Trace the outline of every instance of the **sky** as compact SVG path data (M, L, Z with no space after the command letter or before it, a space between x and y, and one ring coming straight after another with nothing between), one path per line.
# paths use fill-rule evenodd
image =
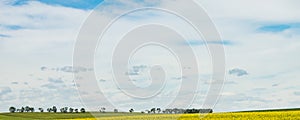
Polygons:
M213 82L211 78L212 74L211 56L205 45L223 46L225 51L225 82L219 99L213 109L218 112L260 109L293 108L300 108L300 65L299 61L300 41L300 12L299 8L300 2L296 0L267 0L263 1L255 0L248 1L230 0L225 1L209 0L199 0L195 2L201 6L214 24L222 39L204 42L202 36L197 34L191 26L176 16L164 12L146 11L139 11L121 18L111 26L103 37L102 43L98 45L95 55L95 66L83 68L73 67L73 54L77 38L85 22L93 12L99 12L105 14L99 18L99 24L106 19L113 17L132 7L146 6L155 7L178 7L174 4L160 0L154 1L142 0L105 2L100 0L71 0L67 1L55 0L1 0L0 5L0 66L0 111L5 112L11 106L20 107L25 105L46 108L55 105L59 107L86 107L90 110L97 110L104 106L114 110L101 101L107 100L116 107L125 111L133 107L138 110L143 110L149 107L165 106L173 99L180 100L186 96L176 96L182 83L193 86L191 81L198 80L199 89L182 89L187 94L198 94L190 107L199 108L202 104L209 85ZM129 60L122 61L124 51L120 50L120 54L114 54L113 51L119 43L126 50L131 49L131 45L137 41L145 41L155 39L168 44L170 48L174 48L174 52L158 45L146 46L134 53ZM75 73L95 72L99 88L88 91L79 91L80 84L76 83ZM135 99L130 95L146 95L153 89L159 89L160 81L153 80L149 80L149 71L159 75L165 72L165 81L163 89L152 99ZM161 28L156 31L139 32L145 23L157 23L170 26L183 36L184 42L175 34ZM193 51L197 58L198 66L186 63L184 67L178 66L178 62L174 54L191 55ZM119 72L122 79L126 77L132 79L119 82L120 87L116 87L113 74ZM111 64L115 62L116 67L121 70L123 65L128 61L133 64L125 67L129 70L120 71L116 70L112 71ZM130 83L142 88L138 91L126 84ZM182 77L182 71L193 71ZM98 94L104 94L104 98L92 97ZM119 89L128 90L127 94ZM196 16L199 13L195 12L190 13ZM111 60L117 55L117 61ZM200 68L196 73L194 68ZM124 41L119 40L123 35ZM130 34L124 36L126 32ZM179 103L177 107L182 107Z

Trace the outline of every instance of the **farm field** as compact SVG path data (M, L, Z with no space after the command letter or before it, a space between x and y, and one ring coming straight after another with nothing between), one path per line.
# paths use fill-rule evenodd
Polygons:
M95 113L96 118L95 118L89 113L35 113L1 113L0 115L0 119L7 120L32 120L45 119L49 120L53 119L70 120L98 120L96 119L105 120L177 120L175 119L184 120L197 120L201 118L202 117L197 114L152 114L130 113ZM233 120L231 119L240 120L258 120L256 119L265 120L285 120L283 119L289 120L293 120L300 119L300 111L298 110L289 110L285 111L265 111L255 112L251 111L247 112L237 112L219 113L215 113L209 114L202 119L205 120Z
M93 113L93 116L92 114L87 112L88 113L50 113L46 112L42 113L37 112L33 113L0 113L0 120L36 120L40 119L51 120L51 119L55 120L60 119L84 119L98 117L96 118L109 117L126 116L132 116L143 115L145 114L137 113L116 113L108 113L110 112L104 113Z

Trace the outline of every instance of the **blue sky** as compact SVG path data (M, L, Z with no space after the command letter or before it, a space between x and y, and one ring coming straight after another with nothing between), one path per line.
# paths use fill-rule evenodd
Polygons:
M248 1L230 0L232 2L212 0L198 0L214 23L222 37L223 41L211 41L206 43L212 45L224 45L226 60L226 81L219 101L215 107L215 111L232 111L256 109L300 107L299 90L300 66L299 62L300 38L300 11L299 7L300 2L291 0L275 0L271 3L258 0ZM71 0L67 1L59 0L46 0L32 1L17 0L11 1L5 0L0 2L0 54L1 58L0 81L0 111L7 111L8 106L16 106L29 105L38 107L61 106L83 107L74 82L73 73L78 72L94 71L90 68L72 68L72 58L75 41L82 25L96 6L103 1L97 0ZM201 79L200 84L204 86L196 93L204 93L208 84L213 83L210 79L212 69L209 52L204 46L204 42L197 39L189 39L190 41L183 43L173 43L183 51L190 44L199 58L199 66L201 71L187 76L181 76L176 74L175 68L168 68L173 75L169 80L173 86L180 85L180 79L187 80L193 80L198 74ZM177 31L193 34L190 28L170 17L163 14L157 17L144 14L146 17L137 17L133 19L122 19L114 28L117 33L110 33L108 39L119 37L118 30L126 30L130 25L139 24L140 20L146 19L148 16L183 29ZM135 67L144 66L133 76L135 84L141 81L147 83L139 74L148 71L142 71L148 69L147 62L160 61L166 64L171 64L174 59L169 59L167 52L157 48L155 50L147 49L142 53L137 54L147 58L151 56L161 56L146 62L138 58ZM143 103L122 97L122 93L107 85L104 91L107 96L126 107L131 103L141 104ZM111 12L122 12L122 8L137 6L147 1L122 1L115 1L105 5L112 6ZM98 74L100 83L104 85L113 83L109 75L109 66L105 64L101 66L97 66L97 70L103 70L104 74ZM94 95L102 91L98 89L82 93L81 97L90 97L90 104L96 107L91 110L95 110L104 98L93 99ZM169 6L168 1L157 1L150 6ZM203 99L202 94L193 106L199 107ZM113 40L103 43L108 45L104 49L112 48ZM168 87L166 94L174 94L173 87ZM142 39L144 35L140 34L134 39ZM186 66L183 70L189 70L194 66ZM252 10L255 5L257 10ZM35 103L31 104L34 98ZM162 103L168 100L164 99Z
M263 26L259 28L260 31L271 32L281 32L285 30L289 29L293 26L286 24L277 24L279 25L275 25Z
M51 5L60 5L62 6L75 8L82 9L91 9L95 8L98 4L102 2L104 0L87 0L89 1L83 0L70 0L66 1L58 0L38 0L41 2Z
M229 45L233 45L235 44L231 41L229 40L225 40L217 41L219 40L213 41L207 41L207 42L200 40L189 40L185 43L183 44L186 44L194 46L201 45L210 44L225 45L225 46Z
M0 34L0 37L11 37L8 35Z
M0 27L10 30L18 30L23 29L23 27L18 25L0 25Z
M86 10L95 8L98 4L102 2L104 0L66 0L68 1L62 0L37 0L37 1L47 4L56 6L54 5L57 5L67 7L77 8L78 9L82 9ZM15 5L22 5L27 4L29 0L17 0L12 4Z
M284 32L285 30L294 29L299 29L300 27L300 23L289 23L283 24L277 23L279 24L273 24L267 25L269 24L263 25L257 29L259 30L257 31L264 32L276 32L274 33L279 32Z

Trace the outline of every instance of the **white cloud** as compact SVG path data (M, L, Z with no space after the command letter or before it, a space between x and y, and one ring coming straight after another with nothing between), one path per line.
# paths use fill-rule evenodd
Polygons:
M1 97L7 94L12 92L11 88L9 87L0 87L0 95Z
M228 22L233 21L238 21L242 20L251 22L255 21L267 23L278 22L289 22L287 23L298 22L300 19L299 15L298 17L299 11L299 7L297 7L300 3L296 0L284 0L286 1L278 0L267 0L263 1L257 0L246 1L234 0L221 1L213 0L200 0L199 3L205 8L209 15L213 17L213 18L222 19L228 21Z
M224 40L230 40L235 44L230 46L225 46L226 50L227 68L233 68L240 67L252 73L243 77L226 76L229 82L225 83L223 95L216 107L217 111L280 107L292 107L298 104L292 101L299 100L298 91L300 90L297 88L300 84L296 82L299 78L299 54L300 43L299 28L293 28L277 33L266 33L258 31L258 28L271 24L290 24L300 21L299 10L299 1L295 0L291 0L281 1L277 0L257 1L241 1L237 0L221 1L201 0L200 2L215 23L221 34ZM68 66L59 68L62 72L51 71L48 67L42 67L43 72L39 71L40 66L64 66L71 64L73 46L79 30L86 17L89 15L90 11L86 11L58 6L52 6L33 1L28 4L20 6L14 6L6 5L7 1L0 2L1 10L0 17L0 24L6 26L14 25L21 27L17 30L0 26L1 34L11 36L9 37L1 37L0 51L1 59L0 65L6 68L0 70L1 75L0 80L1 85L11 85L12 81L20 84L12 84L11 88L0 87L0 94L5 94L5 97L0 96L3 104L11 103L28 104L33 99L37 100L41 105L50 99L54 98L58 101L64 101L58 105L65 106L66 104L75 105L78 103L76 94L72 92L77 91L72 84L72 75L64 72L74 72L74 68ZM118 90L110 87L114 84L109 78L111 73L108 68L109 64L98 67L106 71L99 75L99 81L106 81L99 83L108 86L106 94L111 93L109 97L113 99L131 103L131 99L125 98L123 94L114 91L108 92L110 90ZM205 48L195 48L199 55L201 74L210 74L211 68L209 55ZM170 20L171 16L160 16L155 20L160 21L164 21L170 25L176 25L183 32L189 33L189 29L181 29L184 24L178 24L175 19ZM144 54L145 58L152 56L162 56L161 58L166 58L166 53L159 50L153 51L150 48L149 54ZM47 80L49 77L58 78L62 76L67 77L60 80L51 80L46 83L42 80L38 83L37 78ZM106 9L112 13L120 13L125 8L111 9L117 6L113 6ZM184 76L186 81L193 80L198 73L190 73L189 76ZM169 95L176 95L176 91L170 88L162 94ZM128 19L120 22L129 26L136 22ZM98 104L99 99L91 98L89 104L92 105ZM14 95L19 96L17 100L10 102L6 100ZM130 3L126 3L127 7L132 6L139 6L141 5L130 1ZM82 97L94 97L93 93L86 92ZM134 37L141 40L147 33ZM168 84L174 86L181 84L177 81ZM165 61L162 59L162 63L170 64L175 61ZM169 79L176 77L176 79L183 78L172 74ZM204 82L209 83L209 77L203 77ZM58 103L48 103L43 106L51 106ZM9 89L25 89L20 91L12 91ZM108 43L112 43L111 38L113 37L108 37ZM264 90L260 89L258 93L256 88L265 88ZM129 104L122 104L125 109ZM165 1L161 5L169 5ZM167 67L168 71L175 68ZM119 36L113 33L109 36ZM43 86L46 90L37 88ZM0 108L0 110L7 110L7 108ZM34 73L33 77L27 75ZM120 26L117 26L116 29L120 30ZM186 47L179 46L182 50ZM205 91L207 86L202 86ZM182 66L187 68L192 66ZM148 59L151 62L156 61ZM135 105L141 105L140 102ZM276 90L276 94L272 93ZM112 46L105 46L109 48Z
M2 8L0 16L1 17L0 24L3 26L20 26L21 28L17 30L12 29L12 30L5 27L0 27L2 33L12 36L6 39L3 44L1 53L5 53L16 54L22 52L27 53L46 52L58 50L59 52L66 51L66 50L63 46L68 46L70 50L67 51L72 51L71 45L73 44L81 24L85 19L89 12L77 9L56 6L52 6L44 4L34 1L29 1L28 3L20 6L14 6L2 4L0 3L1 8ZM25 47L24 44L28 44ZM60 44L61 46L56 46Z

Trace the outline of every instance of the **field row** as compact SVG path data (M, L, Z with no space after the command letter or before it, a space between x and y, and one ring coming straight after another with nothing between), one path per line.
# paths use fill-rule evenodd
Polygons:
M290 120L295 120L300 119L300 111L288 111L286 112L250 112L230 113L216 113L204 115L205 114L199 115L201 114L166 114L162 115L157 114L149 115L126 116L108 117L91 118L77 119L78 120L98 120L96 119L105 120L178 120L200 120L198 119L209 120L236 120L285 120L283 119Z
M277 111L275 112L243 112L221 113L213 113L205 115L203 113L202 115L198 114L152 114L130 113L81 113L77 114L67 113L1 113L0 115L0 119L11 120L30 120L45 119L49 120L53 119L70 120L98 120L96 119L105 120L177 120L175 119L184 120L198 120L202 118L204 120L233 120L231 119L240 120L285 120L283 119L290 120L300 120L300 111Z

